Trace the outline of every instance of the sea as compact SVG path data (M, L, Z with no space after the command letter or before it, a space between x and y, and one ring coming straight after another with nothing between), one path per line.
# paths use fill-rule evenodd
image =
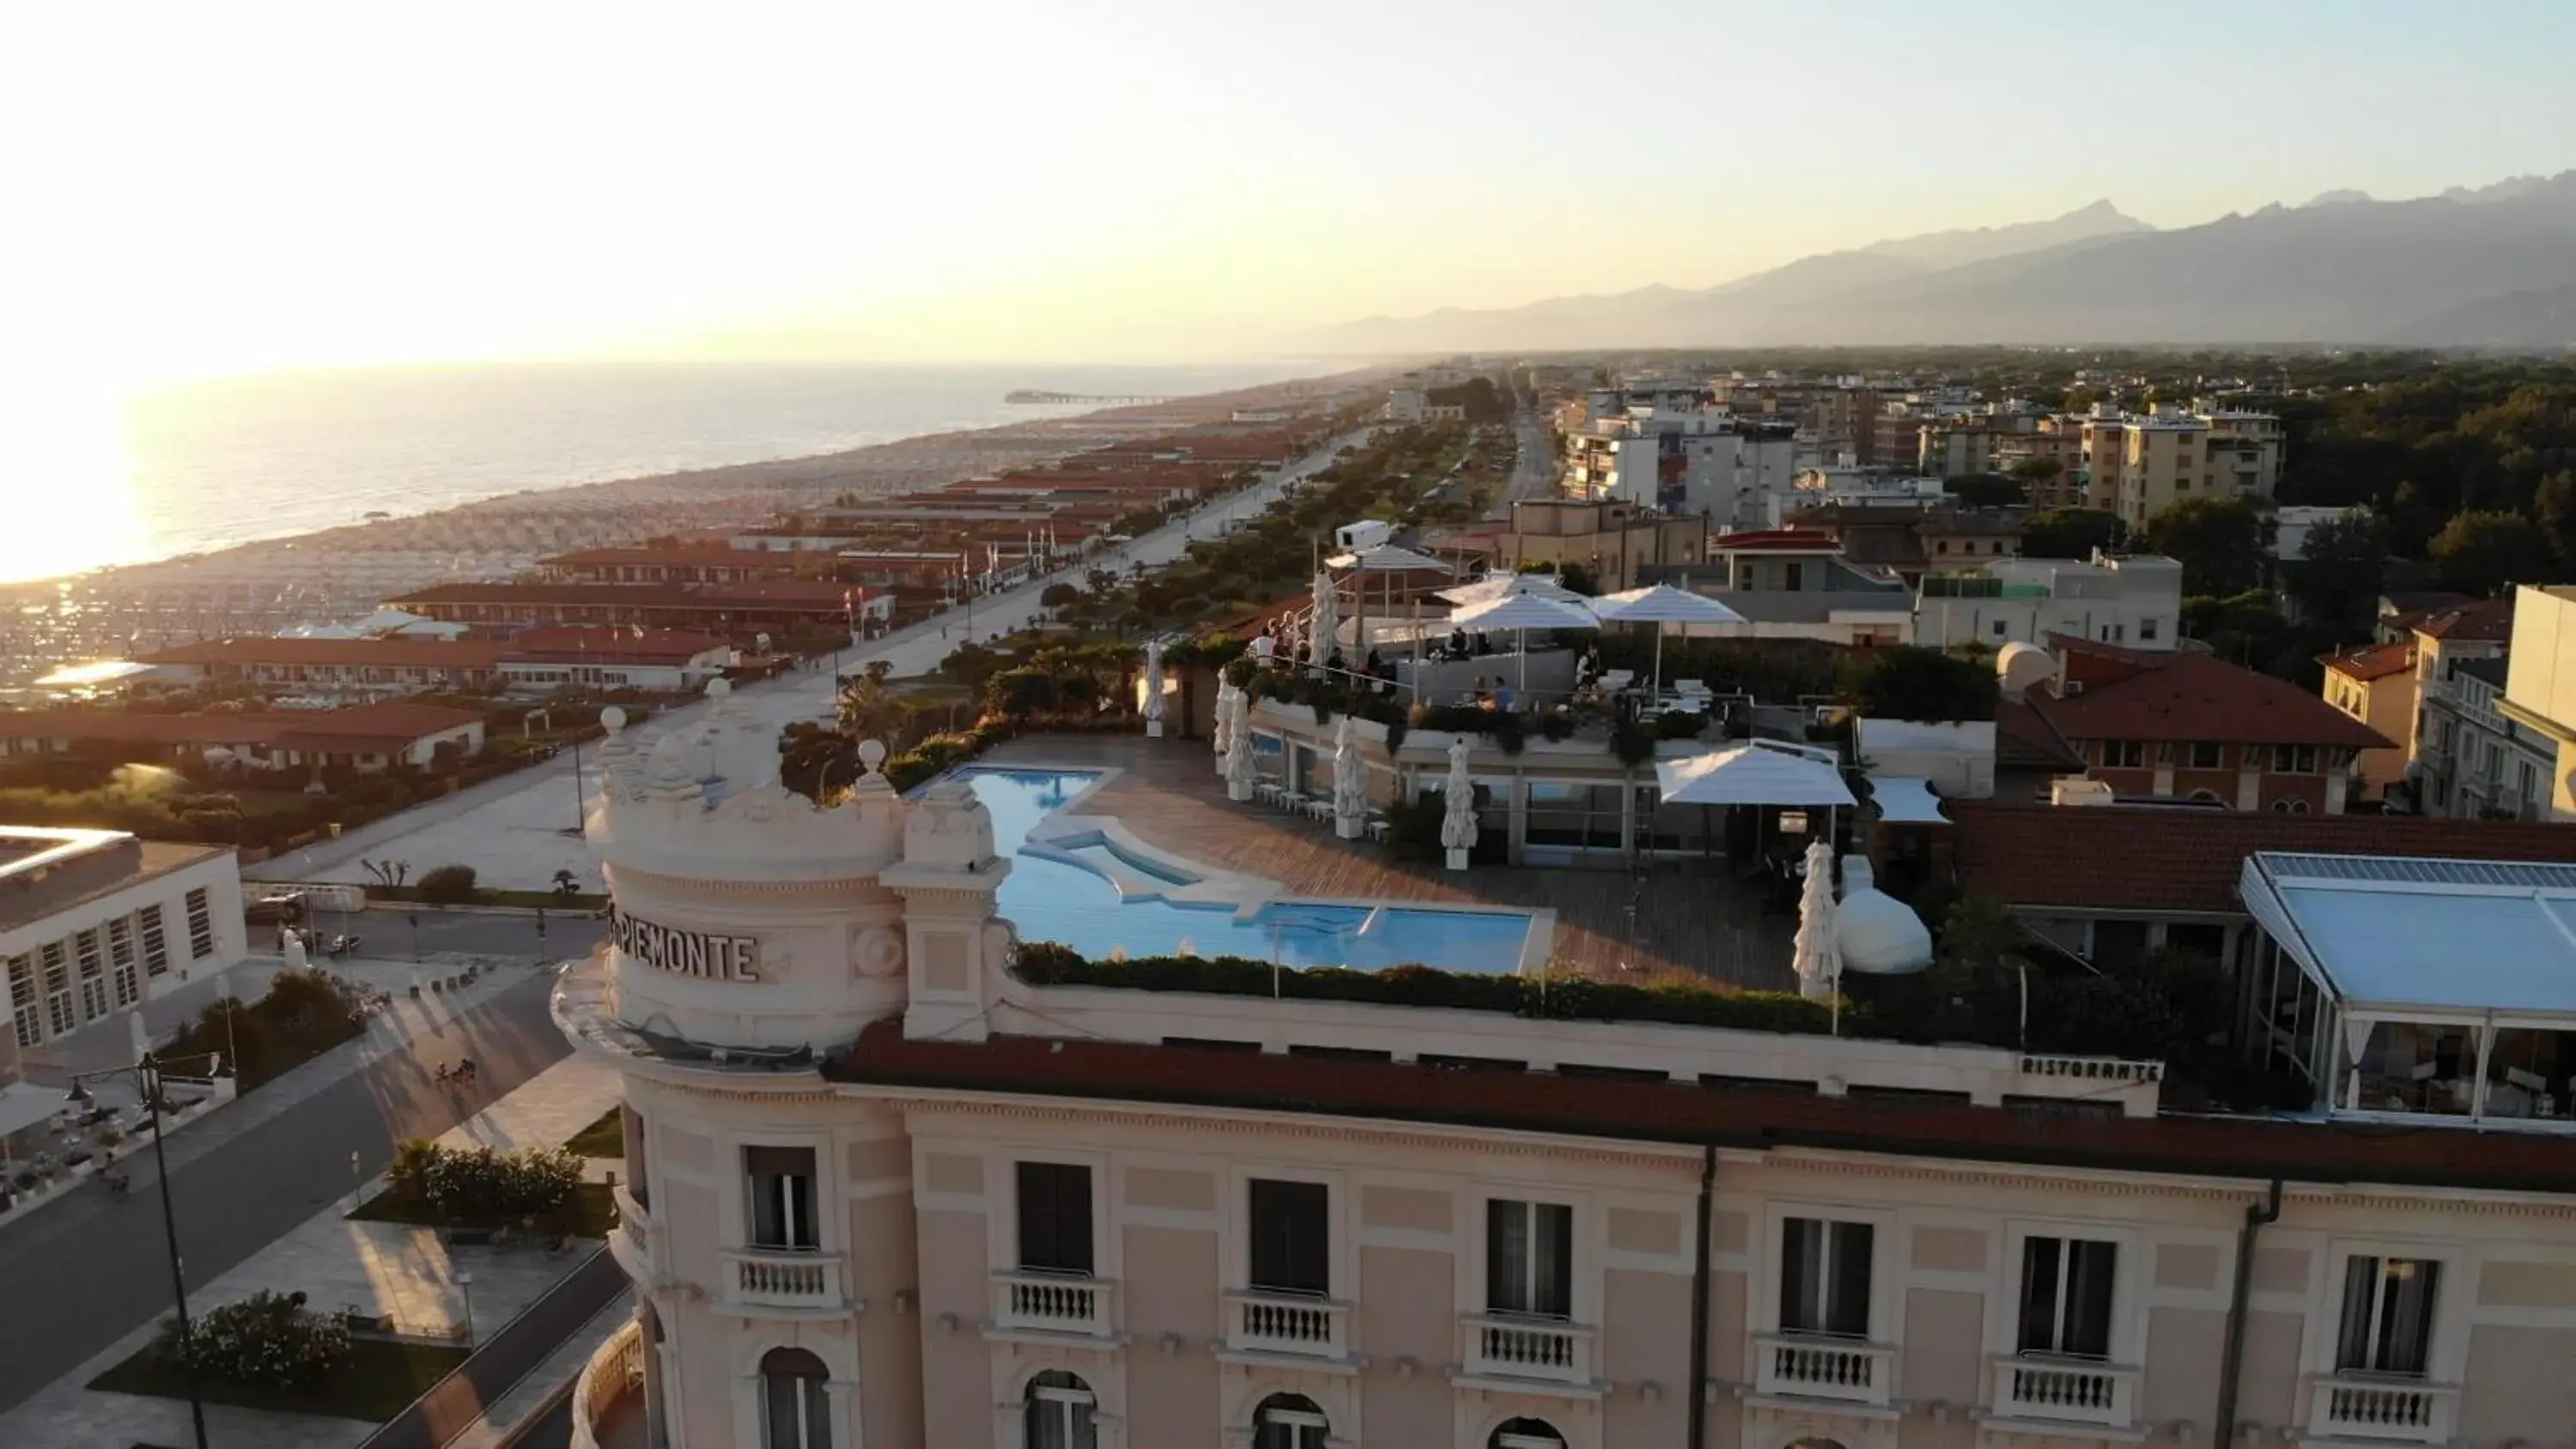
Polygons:
M1006 404L1015 388L1083 395L1177 395L1228 390L1336 370L1329 363L1284 360L1168 366L989 365L531 364L379 368L277 373L169 385L133 393L121 406L120 468L90 504L74 489L43 509L59 527L42 559L0 560L0 579L57 575L107 564L141 562L358 522L371 513L409 515L530 489L829 452L933 433L1079 414L1089 407Z

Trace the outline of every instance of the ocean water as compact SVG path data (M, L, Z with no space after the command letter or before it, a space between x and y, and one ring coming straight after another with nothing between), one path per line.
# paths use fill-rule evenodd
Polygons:
M1016 387L1090 395L1213 392L1324 372L1322 365L1287 361L1191 366L483 365L283 373L167 386L128 397L118 420L117 463L95 479L63 480L46 509L54 543L41 558L0 558L0 580L154 559L352 523L375 510L403 516L527 489L834 451L942 431L1078 414L1087 408L1007 405L1002 396Z

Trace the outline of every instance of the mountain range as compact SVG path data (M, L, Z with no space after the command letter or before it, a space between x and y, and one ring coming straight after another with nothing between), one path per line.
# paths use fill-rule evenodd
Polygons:
M1958 343L2244 345L2306 343L2551 349L2576 345L2576 170L2412 200L2380 201L2355 191L2331 191L2298 208L2278 204L2193 227L2157 230L2104 200L2045 221L1915 236L1814 256L1705 289L1652 286L1614 294L1561 297L1498 310L1445 309L1409 318L1377 317L1309 332L1297 345L1347 353L1762 345L1846 345Z

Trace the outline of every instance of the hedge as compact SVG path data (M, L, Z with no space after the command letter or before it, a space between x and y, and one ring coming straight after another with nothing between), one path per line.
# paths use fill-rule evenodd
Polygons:
M1518 975L1455 972L1408 964L1373 972L1333 967L1289 968L1242 956L1160 956L1096 962L1061 944L1029 941L1019 947L1013 971L1031 985L1097 986L1144 990L1481 1010L1566 1020L1641 1021L1793 1034L1826 1034L1833 1029L1830 1006L1787 992L1723 993L1691 984L1643 986L1570 977L1535 980ZM1846 1008L1844 1026L1855 1029L1854 1013Z

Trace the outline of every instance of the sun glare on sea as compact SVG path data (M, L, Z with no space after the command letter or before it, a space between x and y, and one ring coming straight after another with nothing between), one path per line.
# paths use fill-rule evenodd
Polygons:
M114 388L66 380L36 382L33 400L14 439L18 454L6 487L5 526L0 526L0 584L59 576L137 557L144 544L118 398Z

